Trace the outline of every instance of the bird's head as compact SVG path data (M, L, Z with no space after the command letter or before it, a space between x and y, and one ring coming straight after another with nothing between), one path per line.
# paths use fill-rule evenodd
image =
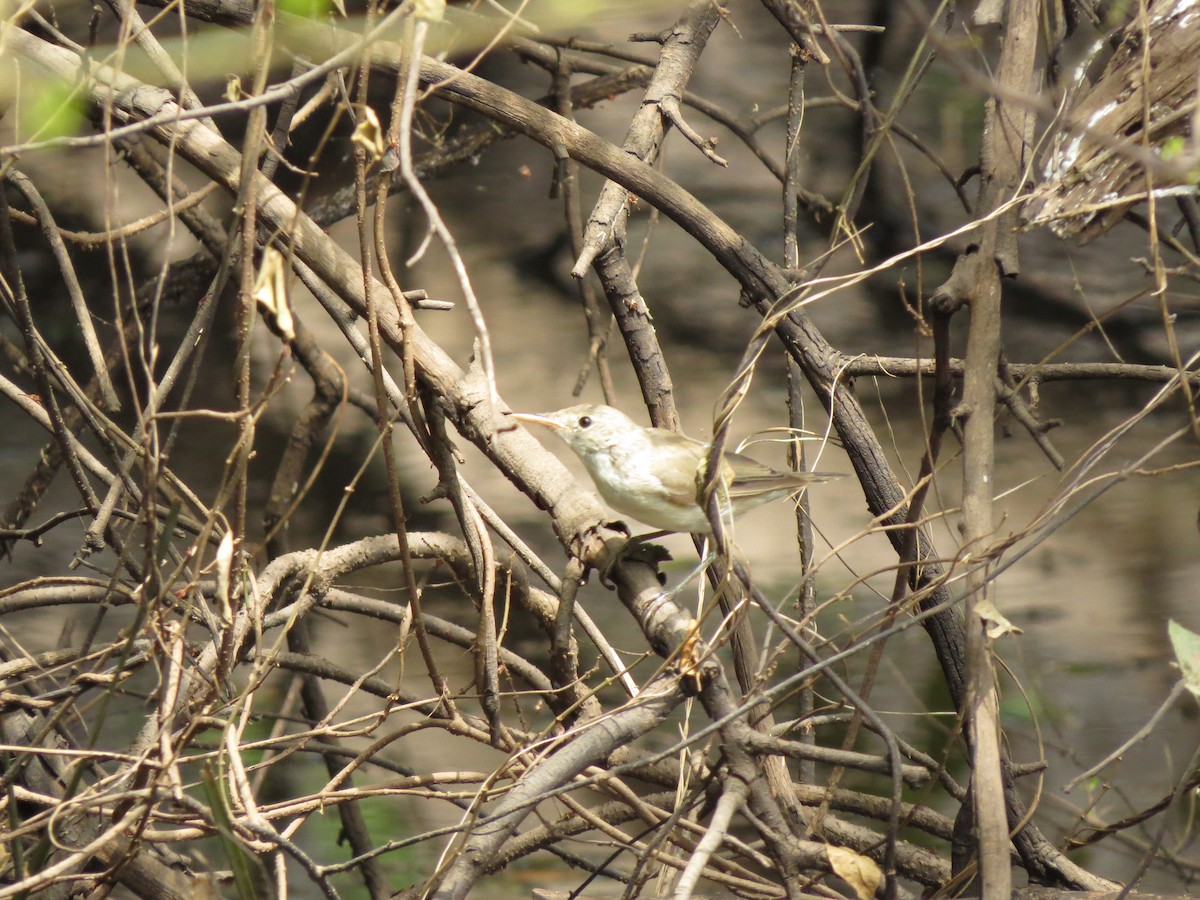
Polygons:
M547 426L582 458L586 459L609 452L613 448L634 439L642 430L635 422L615 408L604 405L583 404L551 412L536 414L513 414L513 418L526 423Z

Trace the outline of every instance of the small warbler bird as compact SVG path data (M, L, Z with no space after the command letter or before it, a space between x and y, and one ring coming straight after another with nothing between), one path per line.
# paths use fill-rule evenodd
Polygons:
M604 500L615 510L662 531L712 534L712 527L701 505L705 464L710 445L666 429L642 427L621 412L610 406L583 404L544 414L512 414L519 421L548 427L580 457ZM797 493L810 484L839 476L820 473L778 471L738 453L725 453L718 490L724 517L736 516L767 502Z

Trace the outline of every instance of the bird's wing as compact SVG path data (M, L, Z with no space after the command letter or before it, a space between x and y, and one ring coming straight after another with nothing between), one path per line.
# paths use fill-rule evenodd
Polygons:
M664 500L684 508L694 506L698 501L698 467L702 468L706 446L688 437L666 429L650 429L653 433L653 445L662 465L655 466L655 475L661 484Z
M654 445L663 461L670 459L675 464L658 467L656 473L662 484L667 499L680 505L699 502L704 483L704 463L710 446L685 436L665 429L651 429L655 434ZM779 471L741 454L730 452L724 454L721 491L732 500L742 496L755 496L775 490L799 490L809 484L839 476L822 473Z
M727 466L726 475L729 480L729 495L733 498L756 495L766 492L778 490L798 491L808 485L842 477L836 473L783 471L774 469L746 456L735 453L726 453L725 458Z
M768 491L794 487L798 489L808 483L807 477L801 473L779 471L741 454L728 452L725 456L725 475L728 481L728 490L731 497L755 495Z

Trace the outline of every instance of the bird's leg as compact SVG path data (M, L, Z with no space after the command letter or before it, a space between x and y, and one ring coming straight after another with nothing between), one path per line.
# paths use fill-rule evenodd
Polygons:
M675 532L664 530L656 530L640 535L630 536L629 545L644 544L673 533Z

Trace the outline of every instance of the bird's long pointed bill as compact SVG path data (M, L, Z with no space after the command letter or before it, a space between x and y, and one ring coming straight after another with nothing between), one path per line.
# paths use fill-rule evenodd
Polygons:
M535 424L557 429L563 427L560 423L544 415L530 414L512 413L512 418L527 424Z

